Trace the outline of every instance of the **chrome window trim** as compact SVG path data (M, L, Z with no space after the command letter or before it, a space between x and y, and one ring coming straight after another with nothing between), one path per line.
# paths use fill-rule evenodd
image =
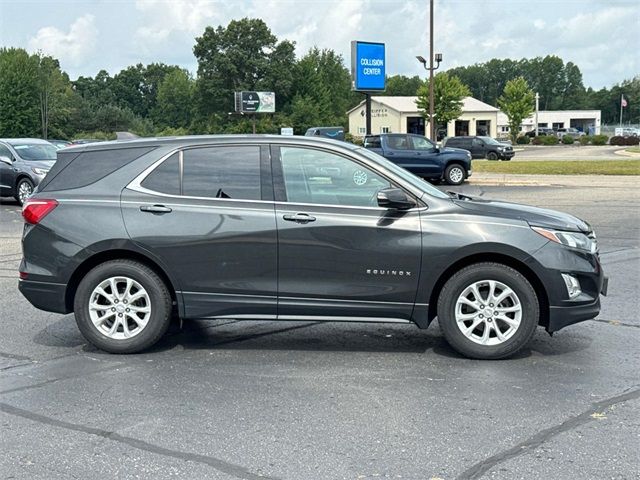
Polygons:
M179 155L180 187L182 190L183 162L183 154L184 150L195 148L201 148L221 146L256 146L260 147L263 144L257 143L240 144L230 143L229 144L209 145L202 145L186 147L183 146L174 148L154 162L134 178L125 188L140 193L167 198L224 202L253 203L288 205L308 207L336 208L341 209L371 210L383 212L390 210L383 207L367 207L309 203L301 203L284 201L233 199L169 194L145 188L140 185L157 167L178 151ZM416 205L418 206L402 212L424 211L429 207ZM383 176L390 176L398 183L404 186L404 183L394 175L385 171ZM273 142L266 145L280 146L282 145L291 146L296 146L296 144L286 144ZM378 173L380 172L369 163L363 160L364 165ZM339 150L327 149L333 153L345 157L344 153ZM414 195L413 189L405 186ZM302 148L315 148L304 145ZM418 200L423 202L420 197L416 196ZM423 196L427 192L421 192ZM315 149L325 151L316 147Z

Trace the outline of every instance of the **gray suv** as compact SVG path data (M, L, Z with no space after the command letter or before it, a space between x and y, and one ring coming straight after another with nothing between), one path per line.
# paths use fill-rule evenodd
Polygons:
M52 144L44 140L27 138L21 139L0 139L0 196L13 196L21 205L31 195L34 189L40 182L55 163L57 150Z
M539 325L551 332L596 316L608 285L600 264L595 235L588 223L560 212L445 193L367 149L342 142L306 137L256 136L209 136L139 140L74 147L60 150L58 161L23 208L25 223L19 289L37 308L58 313L74 312L79 329L93 345L113 353L136 352L150 347L164 335L173 316L189 319L299 320L414 324L426 329L435 317L450 345L466 356L486 359L508 357L526 345Z

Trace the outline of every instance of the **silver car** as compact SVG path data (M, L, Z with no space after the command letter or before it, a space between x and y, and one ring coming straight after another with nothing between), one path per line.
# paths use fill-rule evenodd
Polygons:
M15 139L0 139L0 196L12 196L22 205L49 171L56 161L57 157L57 149L50 143L44 140L29 138L19 138Z

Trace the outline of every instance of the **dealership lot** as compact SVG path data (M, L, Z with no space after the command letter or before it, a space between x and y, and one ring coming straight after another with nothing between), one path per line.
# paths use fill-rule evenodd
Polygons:
M640 323L638 295L640 263L640 201L635 178L553 177L553 181L523 185L467 184L452 190L564 210L589 220L598 234L604 267L611 280L599 319L567 328L551 338L540 328L529 348L512 360L485 362L462 359L447 346L435 324L423 331L411 326L217 321L197 321L173 330L155 349L142 355L110 356L88 346L77 330L73 318L34 310L19 294L16 287L22 223L18 206L10 202L0 206L0 310L3 332L0 336L0 416L2 423L0 470L4 477L27 478L103 477L252 479L261 477L291 479L386 478L422 479L439 478L637 478L640 412Z

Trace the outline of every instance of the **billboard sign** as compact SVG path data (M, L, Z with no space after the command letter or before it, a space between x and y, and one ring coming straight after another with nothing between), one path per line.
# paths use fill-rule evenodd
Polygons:
M243 91L241 92L235 92L235 108L238 113L275 113L275 92L269 92Z
M357 91L381 91L385 89L386 71L385 44L359 41L351 41L351 71L352 75L353 89Z

